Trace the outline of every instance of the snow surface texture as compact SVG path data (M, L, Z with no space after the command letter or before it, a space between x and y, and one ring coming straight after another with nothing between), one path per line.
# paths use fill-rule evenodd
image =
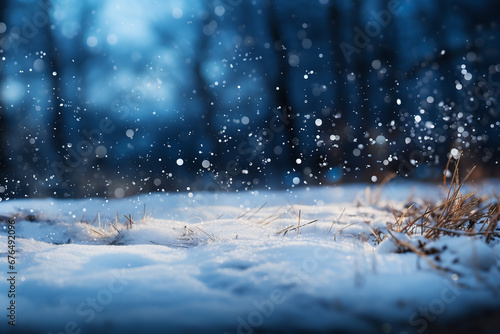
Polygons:
M387 223L395 223L391 208L404 209L412 192L419 198L437 198L443 195L441 188L425 185L388 185L379 195L375 190L366 198L364 186L354 185L343 187L295 190L291 192L250 192L242 194L155 194L117 200L92 199L78 200L21 200L0 202L0 215L19 214L16 224L17 270L17 323L15 328L8 326L3 314L0 333L310 333L428 333L438 330L442 332L496 332L500 307L500 245L496 239L487 245L484 240L465 237L446 237L429 243L439 251L440 265L452 270L445 272L437 270L413 253L394 253L398 249L389 239L376 246L369 229L383 229ZM7 222L1 222L0 244L2 276L0 284L2 310L6 314L8 283L4 276L7 271ZM297 227L299 214L302 228L282 231L291 226ZM132 227L124 215L132 218Z

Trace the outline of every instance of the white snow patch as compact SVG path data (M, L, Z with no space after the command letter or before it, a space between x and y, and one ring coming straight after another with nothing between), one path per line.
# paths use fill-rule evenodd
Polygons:
M0 202L0 215L21 214L16 223L18 330L52 333L64 332L68 324L85 332L129 333L162 331L199 333L278 332L380 332L390 326L393 331L417 332L423 321L429 326L467 317L470 313L500 308L500 244L495 240L489 246L480 238L446 237L434 242L400 234L396 237L417 247L419 239L427 249L434 247L438 252L430 258L450 271L440 272L412 252L394 253L399 250L388 237L378 246L371 231L375 229L383 231L389 223L394 223L392 208L402 210L409 201L409 186L404 184L387 186L378 201L365 202L365 186L307 189L288 192L250 192L242 194L153 194L115 200L93 199L78 200L30 199ZM7 268L7 235L5 222L0 222L0 267ZM438 187L418 186L413 192L427 198L439 198L442 194ZM432 314L434 321L430 322L418 311L423 307L433 310L442 305L444 310ZM8 291L8 281L1 279L0 291ZM35 221L21 220L28 214L39 218ZM1 332L11 333L3 320ZM123 214L132 217L132 227ZM299 211L301 226L298 230Z

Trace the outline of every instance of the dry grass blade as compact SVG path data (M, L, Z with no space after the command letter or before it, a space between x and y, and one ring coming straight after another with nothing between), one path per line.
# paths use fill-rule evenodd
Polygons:
M201 228L197 226L195 227L210 238L209 239L213 242L216 242L216 238L205 231Z
M402 224L405 216L410 209L413 208L414 204L413 204L409 206L403 213L396 223L397 227L398 225L398 229L397 231L398 233L402 231Z
M285 236L287 233L298 229L298 227L293 227L293 225L291 226L294 228L287 228L284 232L283 236ZM313 220L305 224L302 224L301 226L302 228L306 226L310 225L318 221L318 219L314 219L316 220ZM279 233L282 231L278 232Z
M245 216L251 212L258 207L256 206L251 209L247 211L246 211L238 216L236 219L239 219ZM247 219L247 220L251 218L256 213L262 209L267 203L267 202L265 203L261 206L258 208L256 212L252 214L252 216Z
M283 229L278 232L275 233L278 234L278 235L288 230L289 229L293 228L294 226L295 225L290 225L292 226L289 226Z
M90 230L94 233L98 235L103 238L106 238L110 236L110 235L105 232L105 231L100 228L98 229L93 228L95 227L90 227Z
M146 214L146 204L144 204L143 216L142 221L144 223L146 223L151 218L152 214L153 213Z
M340 215L338 219L337 218L337 222L340 222L340 220L342 217L346 209L346 207L344 207L343 210ZM328 233L330 233L332 229L335 222L335 220L334 220L331 225L328 231Z
M111 226L116 232L116 234L114 240L109 243L111 245L120 245L122 240L124 236L122 232L113 224L111 224Z
M367 227L375 237L377 239L377 243L380 244L382 241L380 237L381 232L377 230L378 233L374 232L376 231L372 229L369 225L370 224L369 221L365 221Z
M265 223L265 222L276 214L281 208L279 207L275 210L271 213L271 214L257 222L256 224L258 225L261 224L266 225L269 223Z
M280 218L288 212L286 211L283 212L283 213L271 220L267 222L261 224L264 226L265 226Z
M500 213L496 212L490 219L489 225L487 227L484 233L487 237L487 243L489 243L494 235L498 236L500 233L496 233L494 232L499 223Z
M251 216L246 219L247 221L254 217L255 215L256 214L269 203L267 202L265 202L262 206L255 211Z
M352 223L345 226L337 231L339 233L340 233L345 229L352 226L359 224L361 222L354 222L356 223Z
M500 233L490 232L473 232L462 230L456 230L443 228L435 227L428 227L431 229L441 231L447 234L448 235L469 236L489 235L496 236L500 236Z
M127 220L128 222L127 229L132 229L134 222L133 222L131 214L127 215L129 216L125 215L124 216Z

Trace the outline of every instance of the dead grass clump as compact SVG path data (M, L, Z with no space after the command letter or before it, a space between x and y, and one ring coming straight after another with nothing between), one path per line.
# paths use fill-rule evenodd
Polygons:
M454 171L451 176L450 184L448 186L446 173L450 164L451 156L447 164L443 180L444 185L447 195L443 202L437 205L430 204L429 202L425 208L414 207L413 204L398 216L395 213L396 223L389 226L389 231L400 233L402 232L408 235L421 235L428 239L434 240L446 235L457 236L483 236L488 244L495 237L500 236L500 232L497 229L500 216L500 201L498 197L494 197L496 202L484 205L488 198L478 197L473 193L462 194L462 189L465 183L472 173L474 168L469 171L464 178L460 181L458 164L460 163L460 157L456 160Z

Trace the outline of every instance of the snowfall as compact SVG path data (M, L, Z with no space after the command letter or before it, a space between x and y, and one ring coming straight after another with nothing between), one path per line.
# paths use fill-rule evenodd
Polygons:
M158 193L119 199L38 199L4 200L0 202L0 267L1 333L362 333L500 333L500 238L487 243L482 237L444 237L435 241L424 240L439 252L427 259L410 252L400 252L390 237L377 244L371 230L382 230L396 221L392 210L404 210L411 203L418 205L423 200L440 201L445 195L442 187L426 184L399 182L380 188L360 184L330 187L302 188L285 191L250 191L242 193ZM15 216L15 326L9 325L8 290L12 289L8 259L8 221ZM499 183L486 182L476 188L478 192L493 194ZM398 235L412 244L422 239ZM438 263L443 270L432 267L431 262Z

